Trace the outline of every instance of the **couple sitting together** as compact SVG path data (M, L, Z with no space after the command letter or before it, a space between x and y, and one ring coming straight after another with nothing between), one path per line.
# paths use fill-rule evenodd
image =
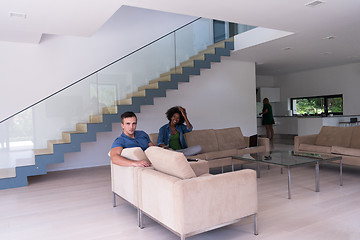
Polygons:
M169 109L166 113L169 122L160 128L157 142L157 146L181 152L186 156L191 156L201 152L201 146L187 147L186 140L185 142L184 134L192 131L192 126L188 119L184 108L177 106ZM136 166L147 167L151 164L147 161L133 161L121 156L122 150L126 148L141 147L144 151L150 146L154 146L149 137L145 132L136 130L137 120L135 113L131 112L126 112L121 115L121 126L123 130L122 134L116 139L112 145L112 148L110 152L110 156L113 163L122 166Z

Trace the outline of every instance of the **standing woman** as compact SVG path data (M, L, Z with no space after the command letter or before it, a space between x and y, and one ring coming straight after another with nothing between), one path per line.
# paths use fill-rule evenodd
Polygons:
M201 152L201 145L193 146L188 148L184 136L185 133L191 132L193 128L187 117L186 110L180 106L176 106L171 108L167 110L166 115L169 122L163 126L159 130L159 134L157 144L160 147L168 148L176 151L183 152L185 156L192 156L197 154ZM186 124L185 126L184 121Z
M272 110L272 108L269 102L269 100L268 98L264 98L263 101L263 109L261 113L258 114L261 115L262 115L262 124L265 125L266 129L266 135L272 142L273 138L274 133L272 125L275 123L274 120Z

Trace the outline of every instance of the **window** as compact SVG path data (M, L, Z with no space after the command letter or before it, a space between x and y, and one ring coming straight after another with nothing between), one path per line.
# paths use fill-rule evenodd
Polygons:
M291 107L293 114L298 115L327 115L331 114L338 115L343 115L343 98L342 94L338 95L319 96L313 97L291 98Z

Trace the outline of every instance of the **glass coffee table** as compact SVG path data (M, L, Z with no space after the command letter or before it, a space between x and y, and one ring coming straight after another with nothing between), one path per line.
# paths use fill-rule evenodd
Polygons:
M326 161L331 161L340 160L340 186L344 185L343 184L342 175L342 157L337 157L329 155L323 154L301 153L297 153L293 151L273 151L269 152L266 152L250 154L246 154L241 156L232 156L232 169L234 172L234 160L243 160L252 162L256 162L257 166L256 170L258 179L260 176L260 163L282 166L280 167L287 167L288 171L288 198L291 199L291 168L307 164L315 164L315 191L319 193L319 162Z

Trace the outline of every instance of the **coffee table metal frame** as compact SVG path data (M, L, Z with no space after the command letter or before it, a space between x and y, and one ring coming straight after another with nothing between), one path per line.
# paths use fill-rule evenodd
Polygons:
M319 162L324 161L331 161L340 160L340 186L343 186L342 167L342 157L332 156L324 154L301 153L297 153L293 151L273 151L269 152L264 152L260 153L248 154L241 156L232 156L232 171L234 171L234 160L243 160L252 162L256 162L257 166L256 167L257 174L257 178L260 178L260 163L262 163L281 166L282 167L287 167L288 171L288 199L291 199L291 167L293 167L308 164L315 163L315 191L318 192L320 191L319 186ZM282 168L281 169L282 174Z

